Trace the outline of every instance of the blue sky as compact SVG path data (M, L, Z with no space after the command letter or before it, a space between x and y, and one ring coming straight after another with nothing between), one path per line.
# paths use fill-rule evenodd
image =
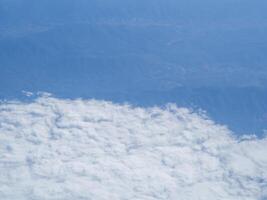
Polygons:
M110 100L116 102L127 102L142 106L163 105L170 102L176 103L180 106L204 109L215 121L227 125L238 134L247 133L253 133L262 134L262 130L267 128L267 60L266 56L267 48L267 3L263 1L250 1L228 0L217 2L208 0L199 2L194 0L188 1L161 0L129 1L114 0L106 2L98 0L90 1L82 1L66 0L37 2L32 0L0 0L0 99L24 99L21 90L34 92L43 91L52 93L58 97L67 98L92 98Z

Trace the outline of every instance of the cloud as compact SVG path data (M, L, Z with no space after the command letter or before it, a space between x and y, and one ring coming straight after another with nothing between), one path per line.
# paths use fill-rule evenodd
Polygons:
M34 93L28 91L22 90L22 94L28 97L30 97L34 95Z
M14 101L1 102L0 107L0 199L43 199L50 200L73 199L92 199L97 200L124 199L147 200L158 199L205 200L209 199L216 200L262 200L267 198L267 138L259 139L252 137L237 138L225 127L216 124L206 117L184 108L178 108L172 104L168 105L164 108L155 107L151 108L132 107L128 105L120 105L109 102L93 100L78 100L58 99L48 95L44 95L29 103Z

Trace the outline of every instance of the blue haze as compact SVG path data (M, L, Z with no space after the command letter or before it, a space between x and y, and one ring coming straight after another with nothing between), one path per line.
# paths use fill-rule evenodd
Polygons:
M50 0L45 1L27 0L0 0L0 99L22 99L21 90L34 92L41 91L46 91L65 98L91 98L111 100L117 102L129 102L136 105L146 106L161 105L170 102L174 102L181 106L204 109L217 122L228 125L231 129L238 133L256 133L260 136L267 127L267 2L262 0L225 0L221 1L207 0L202 1L192 0L106 0Z

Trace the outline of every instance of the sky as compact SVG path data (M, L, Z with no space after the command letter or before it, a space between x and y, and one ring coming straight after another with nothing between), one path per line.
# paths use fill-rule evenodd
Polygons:
M267 128L267 94L266 90L267 80L267 61L265 53L267 49L266 2L261 0L251 1L247 0L201 1L148 0L142 1L131 1L114 0L106 2L101 0L84 1L64 0L52 1L14 0L0 0L0 99L25 99L21 91L38 92L48 92L63 98L93 98L118 102L128 102L134 105L143 106L164 105L170 102L186 107L205 110L216 122L227 125L238 134L255 134L262 136L263 130Z
M0 199L155 199L228 199L267 200L267 163L266 159L267 107L267 2L262 0L224 0L220 1L208 0L201 1L195 0L57 0L38 1L34 0L0 0Z

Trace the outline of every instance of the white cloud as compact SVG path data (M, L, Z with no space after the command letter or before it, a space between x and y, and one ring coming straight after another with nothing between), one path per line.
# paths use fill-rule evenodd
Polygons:
M30 97L34 95L34 93L28 91L22 90L22 94L28 97Z
M235 138L227 128L215 124L210 120L187 109L169 105L164 109L156 107L152 108L140 108L93 100L71 100L57 99L45 94L32 103L14 102L2 102L0 106L0 199L43 199L47 200L80 199L108 200L113 199L149 199L214 200L262 200L267 198L267 139L258 139L254 137L248 137L241 139Z

